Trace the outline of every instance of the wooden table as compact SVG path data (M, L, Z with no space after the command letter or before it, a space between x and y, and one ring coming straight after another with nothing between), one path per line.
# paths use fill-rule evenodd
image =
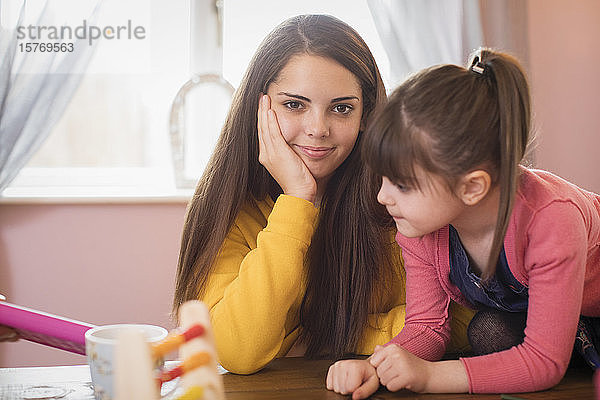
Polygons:
M226 373L223 378L228 400L258 400L287 399L309 400L314 399L346 399L350 396L342 396L327 390L325 386L325 378L331 360L307 360L303 358L283 358L274 361L261 371L252 375L245 376ZM22 398L21 393L29 387L45 385L56 386L63 386L70 392L62 399L67 400L93 400L93 393L91 389L89 369L85 364L81 366L25 368L12 368L0 369L0 400L17 400ZM559 399L580 400L595 400L592 379L593 374L589 368L575 368L569 370L559 385L547 391L512 395L524 399L540 399L549 400ZM421 400L434 399L448 400L465 399L501 399L501 395L432 394L426 395L416 394L405 390L393 393L382 388L370 398L374 400L389 399L417 399Z
M228 400L236 400L240 399L249 400L294 399L344 399L350 396L342 396L327 390L325 386L326 374L331 360L307 360L303 358L282 358L274 361L261 371L255 374L246 376L227 374L223 377ZM551 400L560 399L577 400L594 399L593 374L590 368L585 367L568 370L566 375L558 385L547 391L511 395L524 399L538 399ZM417 399L421 400L430 399L450 400L467 399L501 399L500 394L488 395L444 394L418 394L405 390L393 393L382 388L371 397L372 400L385 399Z

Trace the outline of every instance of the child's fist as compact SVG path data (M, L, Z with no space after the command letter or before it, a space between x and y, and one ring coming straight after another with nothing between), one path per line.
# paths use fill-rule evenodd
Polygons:
M347 394L352 393L352 399L363 399L368 397L379 388L379 379L377 376L375 368L370 364L368 360L343 360L337 362L330 366L327 377L327 388L341 394Z

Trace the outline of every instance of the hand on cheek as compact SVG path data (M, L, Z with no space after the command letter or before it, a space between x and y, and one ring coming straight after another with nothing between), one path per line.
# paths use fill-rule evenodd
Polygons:
M314 203L317 189L316 181L304 163L300 158L290 147L286 142L281 132L275 112L271 109L269 96L262 95L259 102L258 116L259 162L265 167L280 186L285 194L303 198Z

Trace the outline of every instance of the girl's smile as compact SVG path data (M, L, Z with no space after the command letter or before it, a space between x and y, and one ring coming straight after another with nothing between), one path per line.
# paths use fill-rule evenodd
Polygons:
M313 159L321 159L326 157L335 151L335 147L322 147L306 146L297 145L293 146L296 147L307 156Z
M267 93L271 99L271 108L275 111L282 135L293 150L304 162L319 186L323 187L327 180L349 155L354 147L361 125L363 105L362 90L356 77L349 70L331 59L313 55L303 54L292 57L281 71L276 80L268 86Z

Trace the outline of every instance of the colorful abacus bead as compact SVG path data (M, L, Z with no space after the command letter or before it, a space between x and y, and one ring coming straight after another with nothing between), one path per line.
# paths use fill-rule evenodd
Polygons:
M200 400L204 398L204 391L203 387L199 386L193 386L189 388L189 389L176 399L177 400Z
M169 381L181 376L186 373L201 366L208 364L210 360L210 355L205 352L199 352L184 360L181 365L169 370L162 371L158 379L161 384Z
M152 354L153 358L159 358L164 356L170 352L176 349L184 343L201 336L205 334L205 329L201 324L196 324L191 326L186 330L182 332L178 331L173 331L163 340L151 346Z

